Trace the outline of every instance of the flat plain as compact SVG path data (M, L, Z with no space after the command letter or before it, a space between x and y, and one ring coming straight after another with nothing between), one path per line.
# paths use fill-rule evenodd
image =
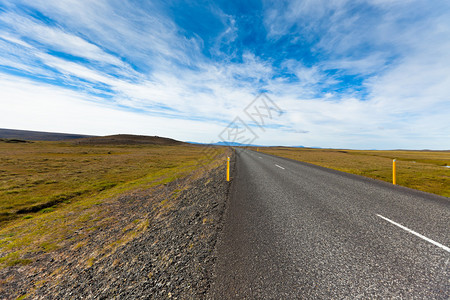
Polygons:
M122 193L134 190L143 190L167 183L190 174L213 161L211 154L202 147L185 144L175 145L83 145L66 142L50 142L12 143L0 142L0 267L10 266L30 263L34 253L51 251L58 248L61 242L71 236L80 228L90 228L94 230L100 226L106 226L112 219L102 208L102 204ZM138 220L130 225L138 231L147 226L143 220ZM213 153L218 155L224 152L226 148L217 148Z
M397 184L403 186L448 197L450 197L450 151L419 151L397 150L389 151L367 150L350 150L328 149L300 148L276 147L260 147L259 151L266 153L309 163L345 172L368 177L389 182L392 182L392 160L396 158L397 180Z

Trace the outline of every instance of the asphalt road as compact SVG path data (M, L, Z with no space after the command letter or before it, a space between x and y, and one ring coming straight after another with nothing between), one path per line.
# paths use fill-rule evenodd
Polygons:
M237 149L236 154L235 169L232 175L231 199L224 218L224 227L217 245L217 261L215 275L209 297L215 299L390 299L450 299L450 199L316 166L243 149Z

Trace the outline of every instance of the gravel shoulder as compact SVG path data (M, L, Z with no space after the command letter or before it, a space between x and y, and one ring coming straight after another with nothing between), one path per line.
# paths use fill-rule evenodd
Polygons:
M103 204L111 219L102 219L96 228L81 229L72 236L68 238L64 247L51 252L34 254L39 258L29 265L11 267L0 270L0 299L31 298L35 299L128 298L163 299L205 299L210 286L216 258L215 249L218 234L222 227L222 218L227 204L229 185L224 179L225 167L221 166L208 171L171 182L165 186L123 194Z

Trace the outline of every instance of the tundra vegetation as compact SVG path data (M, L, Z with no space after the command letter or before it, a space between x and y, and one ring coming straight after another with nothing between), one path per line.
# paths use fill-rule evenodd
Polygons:
M404 151L400 150L392 151L374 151L327 149L299 148L275 147L268 147L266 148L259 148L259 151L266 153L309 163L341 171L385 181L392 182L392 160L396 158L397 180L397 184L407 187L448 197L450 197L450 151Z
M149 189L166 184L177 179L202 170L201 166L211 166L219 162L203 147L185 144L173 145L91 145L62 142L9 143L0 141L0 268L17 265L26 265L33 261L34 253L49 252L59 248L67 239L75 238L76 232L94 230L114 222L114 216L109 215L102 204L125 192ZM138 220L129 226L134 228L133 235L141 232L148 224L146 220ZM226 148L217 148L214 154L222 156ZM117 237L118 242L131 238L127 236Z

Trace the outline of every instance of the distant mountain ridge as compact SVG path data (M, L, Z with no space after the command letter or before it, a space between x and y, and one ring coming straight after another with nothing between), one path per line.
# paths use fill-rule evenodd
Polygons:
M184 142L169 138L156 136L135 135L129 134L121 134L105 136L98 136L77 134L63 133L47 132L23 130L9 129L0 128L0 140L9 140L12 142L35 141L69 141L76 144L87 144L97 145L95 144L105 145L109 144L116 145L137 145L142 144L165 145L171 145L188 144L208 146L208 145L219 146L246 147L272 147L270 146L259 145L253 144L245 144L234 142L228 142L222 141L214 143L201 143L188 141ZM294 148L304 148L304 146L288 146Z
M174 139L156 136L133 135L129 134L121 134L105 136L98 136L75 134L33 131L9 129L0 129L0 140L7 142L41 141L67 141L74 144L87 145L138 145L142 144L159 145L180 145L185 143Z
M12 139L32 141L58 141L76 139L92 137L94 136L88 135L75 134L63 133L46 132L36 131L20 130L12 129L6 129L0 128L0 139Z
M222 146L241 147L281 147L300 148L306 148L303 146L268 146L252 144L245 144L234 142L230 142L222 141L214 143L203 143L193 142L187 141L186 143L202 145L207 145Z
M245 144L234 142L224 142L224 141L213 143L202 143L198 142L186 141L186 143L198 145L202 145L209 146L207 145L220 146L225 146L244 147L264 147L264 146L249 144Z
M185 143L180 141L168 138L156 136L130 135L132 134L119 134L115 135L95 137L91 137L74 140L70 142L77 144L96 145L142 145L146 144L157 145L180 145Z

